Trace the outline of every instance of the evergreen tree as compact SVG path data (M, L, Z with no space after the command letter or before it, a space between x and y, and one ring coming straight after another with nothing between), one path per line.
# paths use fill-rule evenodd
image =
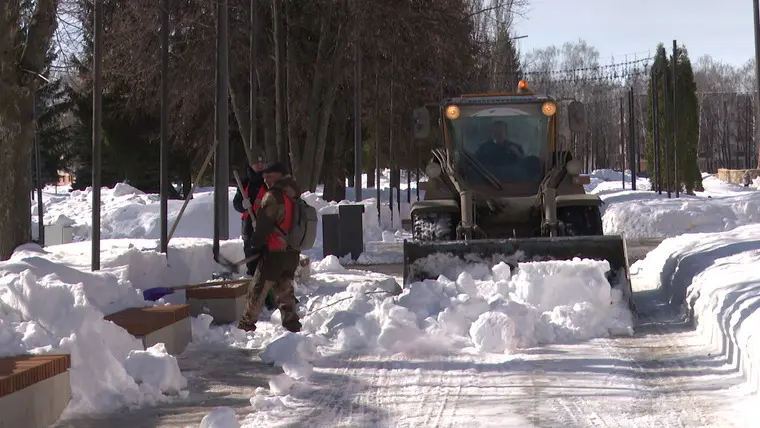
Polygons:
M676 89L677 107L677 117L673 119L673 90L672 73L673 57L667 55L664 45L660 43L657 48L654 63L650 71L650 79L654 79L658 94L658 113L660 142L659 159L657 170L665 190L675 191L675 144L677 145L678 159L678 188L691 194L696 190L703 191L700 171L698 165L699 109L696 92L696 84L690 61L684 47L678 48L678 60L676 64L677 85ZM653 131L653 112L651 108L648 113L646 160L654 172L655 154ZM678 123L678 140L673 142L674 123ZM651 84L648 90L648 105L652 105L652 89ZM654 186L657 179L656 175L652 175L649 182Z
M686 48L681 46L678 50L678 60L676 64L677 80L676 92L677 96L678 124L679 180L683 185L687 193L693 194L694 190L703 191L701 175L698 164L699 124L699 108L697 94L697 88L690 60Z
M507 92L516 91L518 83L523 77L522 69L518 53L514 41L511 37L507 27L500 31L496 41L496 51L497 67L494 71L497 77L497 82L499 82L505 87L497 89Z
M73 126L71 115L71 109L72 105L65 89L61 74L53 75L50 71L50 67L57 57L51 50L47 60L47 69L46 74L50 76L49 83L40 86L36 94L35 105L37 125L37 136L40 148L41 180L43 185L58 182L58 170L65 170L65 155L68 150ZM32 164L33 176L36 177L36 166Z
M670 73L668 57L663 44L661 42L657 47L654 62L650 70L650 80L654 80L658 92L657 105L660 140L659 138L659 146L658 161L655 169L655 149L653 131L654 111L650 108L648 112L647 131L647 144L646 153L647 169L654 172L656 170L665 189L672 188L667 182L667 170L666 161L672 161L672 159L666 159L666 153L667 143L669 136L669 127L665 109L666 105L668 84ZM652 105L653 94L651 85L649 85L648 94L648 106ZM657 175L651 174L649 179L653 189L657 182Z

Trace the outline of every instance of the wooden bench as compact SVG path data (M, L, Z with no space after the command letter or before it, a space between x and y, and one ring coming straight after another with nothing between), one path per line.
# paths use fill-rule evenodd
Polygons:
M213 317L213 324L228 324L237 322L242 315L245 308L246 300L246 295L251 285L250 283L245 283L226 286L218 286L195 288L186 290L186 298L189 305L191 316L196 317L203 313L207 313Z
M57 421L68 404L71 398L69 371L71 364L70 356L66 354L49 354L45 355L24 355L0 358L0 428L47 428Z
M189 305L185 304L173 304L175 305L155 306L136 308L129 308L104 317L105 319L118 325L134 336L142 340L144 348L148 348L158 343L164 343L169 354L176 355L181 354L192 339L191 321Z

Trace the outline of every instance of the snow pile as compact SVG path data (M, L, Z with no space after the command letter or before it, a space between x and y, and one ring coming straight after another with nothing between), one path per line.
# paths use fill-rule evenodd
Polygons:
M604 274L609 270L609 262L576 259L571 261L557 261L520 263L514 276L508 264L502 262L491 267L483 264L474 264L452 280L442 275L438 279L414 283L397 298L387 291L389 281L381 279L349 282L344 291L336 293L333 283L326 281L324 287L333 294L320 294L320 288L312 295L306 296L306 311L312 314L303 318L304 330L318 339L310 341L302 336L285 334L270 342L262 358L281 365L290 378L308 379L308 362L314 358L314 345L335 352L369 352L419 354L460 352L470 349L482 352L506 352L547 343L569 342L632 332L632 318L620 291L611 288ZM316 273L314 279L329 278L330 274ZM328 339L329 346L322 346L322 339Z
M240 428L234 409L227 407L220 407L215 409L204 417L200 423L199 428Z
M160 232L160 198L158 194L146 194L125 183L117 183L112 190L106 187L101 189L102 210L101 219L101 239L158 239ZM75 242L90 240L91 235L92 205L92 191L89 187L84 190L69 192L64 189L56 190L47 187L43 193L43 220L46 225L71 226ZM401 230L401 218L408 218L410 206L404 197L400 207L394 198L393 213L389 205L389 195L382 196L379 219L374 189L366 189L365 198L360 203L364 205L363 224L364 228L363 237L365 242L399 242L411 235ZM198 188L191 199L173 236L195 238L213 238L213 188ZM313 249L305 252L308 256L317 259L322 257L322 214L338 214L339 206L352 203L346 200L337 203L324 201L318 193L305 192L302 196L307 203L317 208L319 215L317 241ZM401 257L398 250L373 252L370 244L360 263L398 262ZM229 237L238 237L240 233L240 214L235 211L232 202L237 188L229 187ZM171 228L184 202L180 200L168 200L168 221ZM31 201L32 235L36 240L38 233L37 201ZM411 197L416 201L416 193Z
M471 264L450 279L443 275L437 279L414 283L401 293L393 279L378 274L359 276L357 271L342 269L335 258L327 258L319 263L314 263L314 273L306 295L300 295L303 330L300 334L291 334L261 319L256 335L264 336L262 360L283 368L284 373L271 378L268 389L258 389L250 401L257 411L284 411L312 388L310 380L319 359L338 354L404 354L398 358L421 358L433 355L511 353L542 344L572 342L620 334L632 334L632 316L618 290L612 290L605 276L610 264L605 261L579 260L519 263L514 273L508 264L500 262L493 265ZM224 338L238 344L242 343L228 327L211 327L217 340ZM437 256L435 262L445 266L458 266L456 259ZM279 319L273 315L270 323L276 323Z
M181 373L176 358L168 354L164 343L159 343L145 350L132 350L127 356L124 365L126 371L141 387L141 389L147 389L152 391L157 395L164 392L174 394L178 394L184 390L187 386L187 381Z
M167 355L164 348L158 345L144 352L141 342L116 325L103 319L104 315L129 307L146 305L139 293L127 282L120 281L116 275L106 272L84 272L59 262L35 245L19 247L9 261L0 262L0 355L70 353L72 359L71 376L72 400L67 410L72 413L109 411L124 406L139 406L167 400L167 396L176 395L187 386L174 357Z
M101 239L118 238L140 238L157 239L160 235L160 198L158 194L147 194L125 183L118 183L111 189L104 186L101 190ZM92 206L92 188L88 187L84 190L51 192L48 188L43 194L43 220L46 225L58 224L73 227L74 241L88 240L91 236ZM213 188L201 188L196 190L193 198L188 204L174 235L178 237L202 237L209 238L213 236ZM230 206L229 211L229 232L232 237L240 235L239 214L233 208L231 204L236 188L229 188ZM183 204L183 200L168 200L168 221L171 227ZM37 236L37 208L36 201L31 201L31 209L33 238Z
M630 190L630 174L626 172L625 189L621 181L622 173L610 170L599 170L590 173L591 183L585 186L587 192L598 195L603 200L603 226L606 234L624 234L629 237L641 238L646 237L672 237L687 233L721 232L760 221L760 193L753 188L746 188L741 185L724 182L710 175L703 175L704 192L698 192L694 195L680 194L680 198L667 198L666 191L661 195L650 190L651 186L647 178L637 178L637 191Z
M760 358L760 338L756 333L760 328L760 240L760 225L748 225L728 232L686 235L668 239L646 257L632 266L632 271L638 271L639 277L669 293L671 302L685 305L687 313L694 319L700 332L736 366L740 367L754 389L760 389L760 367L757 362Z

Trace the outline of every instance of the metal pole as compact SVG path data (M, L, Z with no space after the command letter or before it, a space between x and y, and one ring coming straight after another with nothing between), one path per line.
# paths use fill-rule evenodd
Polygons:
M378 224L381 224L381 190L380 186L381 172L380 168L381 164L380 159L381 154L380 151L380 101L379 73L376 67L375 74L375 125L374 123L375 131L375 145L374 149L375 153L375 181L377 213L378 219Z
M229 238L228 212L229 196L229 168L228 89L229 79L228 56L228 5L227 0L218 0L216 4L217 25L216 38L216 98L215 137L217 145L216 149L214 171L214 237L213 248L214 258L218 261L220 242Z
M93 271L100 270L100 222L101 200L101 154L102 138L101 134L102 116L102 59L103 37L103 0L95 0L94 7L94 42L93 65L93 105L92 164L92 216L91 245L92 250L91 267Z
M668 94L667 90L668 86L667 75L667 65L662 74L663 92L663 105L666 131L665 140L665 176L666 180L665 185L668 198L671 198L672 185L671 176L671 166L670 162L671 156L671 139L667 132L667 125L672 117L668 108L667 98Z
M258 96L257 77L258 36L258 4L257 0L250 0L250 23L251 27L250 42L250 50L249 83L250 87L249 112L250 131L249 136L249 153L258 145L255 144L257 135L257 100ZM250 163L253 159L249 159Z
M661 145L660 138L659 95L659 86L657 80L656 81L657 72L654 72L652 76L653 98L653 118L654 132L653 130L655 157L654 155L656 166L656 188L659 195L662 195L662 180Z
M37 91L34 92L33 113L35 128L34 148L35 152L35 170L37 189L38 232L38 242L40 246L44 246L45 237L44 230L42 191L41 158L41 152L39 138L39 127L37 109L37 102L38 100Z
M420 167L421 161L421 150L418 144L416 147L416 175L415 179L416 187L416 200L419 201L420 199L420 188L419 183L421 171Z
M625 141L624 128L624 99L621 95L620 100L620 121L619 119L620 127L620 143L621 171L621 180L622 188L625 189L625 168L627 155Z
M656 183L657 171L657 152L655 142L655 134L656 130L655 117L655 105L656 105L654 80L652 71L650 71L650 78L649 82L650 86L649 90L650 96L649 115L651 118L652 129L651 127L651 141L653 157L652 158L652 164L650 165L647 158L647 172L650 178L651 190L656 193L657 189Z
M362 199L362 135L361 112L361 61L360 30L359 21L357 18L355 30L354 59L355 70L354 95L354 153L354 185L355 201L359 203Z
M168 101L169 93L168 89L169 69L169 0L162 0L161 7L161 71L160 94L161 99L160 116L160 244L162 253L167 254L168 250L168 200L169 182L168 159Z
M410 167L412 163L411 160L412 160L411 153L408 152L407 155L407 162L406 160L407 166L407 203L411 205L411 167ZM410 149L412 147L411 143L410 145ZM412 140L410 139L410 141L414 141Z
M673 50L672 73L673 88L672 92L673 100L673 115L672 113L673 132L674 169L675 197L679 199L680 188L680 184L678 166L679 161L678 150L678 121L677 98L677 64L678 58L677 41L673 39Z
M756 75L755 112L755 143L757 148L760 149L760 11L759 0L754 0L753 3L754 28L755 44L755 57L756 63L755 67ZM760 167L760 154L759 152L757 163L759 169Z
M628 147L629 161L631 176L631 190L636 190L636 173L635 160L636 162L635 153L635 137L634 96L633 87L631 87L629 91L629 140Z
M389 112L390 110L389 119L389 173L389 191L390 189L389 197L390 219L391 228L393 226L394 212L393 213L394 203L393 201L394 197L393 192L395 180L394 169L393 140L393 118L394 110L393 102L394 96L393 92L395 73L395 61L392 61L391 70L391 77L389 87ZM394 47L395 49L395 42Z
M401 183L400 166L394 155L393 170L393 176L397 178L396 185L396 205L399 212L399 222L401 222L401 209L400 205L401 201L400 186ZM395 70L395 53L392 58L393 66ZM393 118L391 115L391 126L393 126Z

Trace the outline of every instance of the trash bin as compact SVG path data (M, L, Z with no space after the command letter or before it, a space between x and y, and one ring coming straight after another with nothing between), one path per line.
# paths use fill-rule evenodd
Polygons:
M323 256L333 255L339 258L350 255L353 260L357 260L364 250L363 223L364 205L360 204L348 204L344 205L340 205L338 214L328 214L322 215L323 247Z

